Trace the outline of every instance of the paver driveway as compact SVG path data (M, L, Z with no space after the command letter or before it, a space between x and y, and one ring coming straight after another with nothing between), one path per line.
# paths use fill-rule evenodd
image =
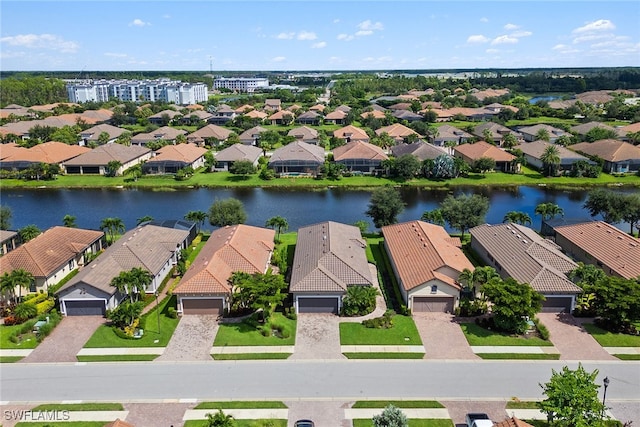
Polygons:
M288 359L345 359L341 352L339 330L339 324L340 318L333 314L327 314L304 313L298 314L297 321L297 327L294 354Z
M74 362L78 362L76 356L98 327L106 322L105 318L98 316L70 316L64 318L51 333L31 354L20 361L24 363Z
M599 345L595 340L576 320L572 315L564 313L539 313L537 316L548 329L550 333L550 340L559 351L561 360L618 360Z
M454 321L454 317L450 314L444 313L415 313L413 318L425 348L425 359L480 359L472 351L459 325Z
M310 419L314 421L316 427L352 427L351 420L345 419L345 409L350 408L350 402L327 400L315 400L311 401L299 400L297 401L286 401L285 403L289 409L288 426L293 427L296 420L305 419Z
M210 354L214 339L218 329L217 316L211 315L185 315L181 319L173 334L171 339L163 354L155 360L158 361L211 361L212 359Z

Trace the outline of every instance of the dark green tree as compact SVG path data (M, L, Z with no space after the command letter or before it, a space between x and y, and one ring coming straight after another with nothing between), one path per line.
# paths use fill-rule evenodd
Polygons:
M77 227L76 221L76 217L72 215L68 214L66 214L63 218L63 226L71 228L73 228Z
M505 214L503 219L503 223L509 222L510 223L514 223L526 226L532 224L532 219L527 213L519 211L510 211Z
M0 205L0 230L7 230L11 227L12 211L10 207L5 205Z
M441 209L432 209L434 210L424 212L421 217L421 220L437 225L441 226L445 226L445 220L442 213Z
M372 218L375 227L380 228L383 226L393 224L397 222L397 217L404 209L405 205L398 190L392 187L382 187L377 189L373 192L365 214Z
M136 225L138 226L143 223L152 221L155 219L151 216L149 215L145 215L136 219Z
M109 238L107 239L110 245L115 241L116 234L120 233L124 233L125 229L125 225L121 218L113 217L108 217L101 220L101 223L99 228L105 232Z
M461 231L463 239L466 230L479 225L485 222L485 217L489 207L489 200L487 197L475 194L471 195L462 194L455 197L450 195L445 198L440 206L443 218L448 223L450 227Z
M421 166L420 161L414 156L410 154L405 154L395 159L392 166L391 171L391 175L397 177L402 180L408 180L413 178L419 173Z
M486 157L482 157L474 162L474 171L484 174L495 169L496 167L496 161L492 158Z
M207 213L203 211L190 211L183 217L188 221L190 221L195 223L197 228L197 232L199 233L201 229L201 228L204 224L204 222L207 218Z
M342 313L346 316L362 316L371 313L376 307L376 299L378 292L375 287L367 286L348 286L346 295L343 300Z
M18 230L18 235L19 235L22 242L25 243L34 238L38 236L41 232L41 231L36 225L32 224L30 224Z
M543 168L547 176L556 176L557 174L558 166L560 165L561 161L559 154L559 149L554 145L548 145L544 150L540 158L543 164Z
M212 226L224 227L230 225L242 224L246 221L247 217L243 204L239 199L232 198L221 200L215 200L209 209L209 221Z
M279 237L282 231L288 229L288 222L284 217L280 216L275 216L268 219L265 224L266 227L274 228L276 231L276 240L279 241Z
M243 179L247 179L249 175L256 173L256 169L252 162L247 160L241 160L233 163L229 168L229 172L235 175L240 175Z
M623 194L602 188L598 188L589 192L587 199L582 207L588 210L591 216L601 215L604 221L611 224L619 223L623 218L626 207L626 199Z
M520 283L511 277L504 280L497 278L493 278L486 283L483 287L483 293L492 303L493 322L496 328L503 331L520 334L524 333L527 329L527 319L532 318L541 310L544 297L533 289L528 283Z

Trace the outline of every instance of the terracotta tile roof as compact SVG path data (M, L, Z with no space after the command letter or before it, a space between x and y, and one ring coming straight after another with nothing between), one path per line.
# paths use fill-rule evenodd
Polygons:
M38 278L48 277L89 247L103 237L104 233L100 231L54 226L0 258L0 274L22 268L28 271Z
M209 124L187 135L187 139L197 139L214 138L220 141L226 140L233 132L227 128L222 127L214 124Z
M0 160L4 159L11 156L26 152L27 148L22 147L14 143L8 143L6 144L0 144Z
M208 150L186 142L185 144L169 145L164 146L157 150L157 155L148 160L147 163L171 161L177 161L187 163L193 163L204 155Z
M344 145L337 147L333 150L334 160L339 161L350 159L384 160L388 160L388 157L380 147L359 140L355 140Z
M524 421L520 420L516 417L512 417L500 422L496 422L493 427L534 427L534 426Z
M92 150L88 148L75 145L70 145L59 142L51 141L45 143L36 145L26 150L17 151L9 157L2 159L3 162L28 162L37 163L58 164L88 152Z
M337 107L336 107L335 111L342 111L347 113L351 111L352 108L346 105L341 105Z
M369 141L369 137L367 133L363 129L356 127L352 125L349 125L342 128L338 129L333 132L334 137L343 139L348 138L352 139L350 141L356 140Z
M259 119L263 119L267 117L269 115L261 111L256 110L252 110L243 114L245 117Z
M177 246L182 244L189 236L190 231L152 225L139 226L127 232L74 277L55 293L59 294L69 287L82 283L111 295L115 293L115 288L110 285L111 280L121 272L137 267L145 269L153 275L157 275L171 258Z
M345 118L348 114L347 112L340 110L336 110L334 111L329 113L325 116L325 120L341 120Z
M27 135L29 134L29 130L36 126L46 126L60 128L67 126L72 126L76 125L75 120L67 121L54 116L41 120L28 120L10 123L8 123L1 127L3 134L14 134L20 136Z
M190 110L203 110L204 108L202 105L198 104L191 104L184 107Z
M276 162L297 160L312 161L323 163L325 159L324 149L322 147L300 141L295 141L275 150L269 160L269 164Z
M620 276L629 279L640 277L640 239L635 238L613 226L601 221L591 221L577 224L554 227L555 232L592 256Z
M410 110L411 106L411 103L405 102L400 102L402 103L397 103L389 106L388 108L392 110ZM400 95L398 98L400 98L402 99Z
M619 129L620 132L625 135L631 133L640 132L640 122L637 122L623 127Z
M454 148L454 151L461 154L465 158L471 161L475 161L483 157L493 158L496 162L509 162L517 158L509 153L495 146L484 141L480 141L473 144L465 144L459 145Z
M100 146L68 161L64 162L64 166L98 166L107 165L109 161L115 160L125 164L139 158L150 154L151 150L145 147L137 146L127 146L114 143Z
M477 99L481 101L487 98L499 97L510 93L509 89L488 89L480 91L471 91L471 96L473 96Z
M302 109L303 108L299 105L295 104L292 105L285 109L292 112L295 112Z
M233 272L240 271L251 274L256 273L264 273L267 269L274 246L275 230L245 225L236 225L222 228L214 231L173 292L178 295L195 294L229 294L231 290L228 281Z
M82 113L76 113L64 114L57 116L53 116L60 119L68 121L73 122L74 126L79 120L83 121L88 124L94 124L103 123L108 121L112 119L113 115L113 111L106 109L100 109L98 110L88 110Z
M579 294L582 290L574 284L566 277L567 273L576 268L577 264L569 258L552 242L541 237L532 229L516 224L503 224L493 225L485 224L471 229L472 243L477 242L488 254L492 256L502 269L499 273L504 277L511 277L522 283L528 283L537 291L543 294Z
M411 221L382 227L382 233L391 258L395 266L404 289L408 291L434 279L438 279L455 287L460 288L456 283L457 277L465 268L473 270L474 266L466 257L462 251L459 238L455 244L443 227L420 221ZM455 271L455 277L451 277L450 269Z
M32 109L36 111L45 112L52 112L55 107L62 106L68 106L75 107L79 106L79 104L67 102L61 102L57 103L38 105L34 105L29 108Z
M412 129L399 123L394 124L377 129L375 132L379 137L382 133L386 133L390 136L394 138L403 138L413 134L420 136L419 134Z
M294 116L292 112L285 110L280 110L268 117L268 120L282 120L286 118L292 119Z
M448 153L442 148L423 142L417 142L410 144L399 144L391 147L391 152L396 158L406 154L412 154L420 160L422 161L426 159L434 159L441 155L448 155Z
M455 140L459 140L461 138L472 138L472 135L456 127L449 125L442 125L437 128L437 139L445 139L450 138Z
M376 119L382 119L386 118L386 116L384 112L379 110L374 110L372 111L364 112L360 114L361 118L365 119L371 116Z
M254 108L253 106L248 104L245 104L235 109L235 112L239 114L246 113L250 111L255 110L255 106Z
M611 91L603 90L598 91L592 91L580 93L581 94L576 94L575 98L587 104L603 104L610 101L615 98L609 93Z
M214 154L217 161L221 161L230 162L230 161L247 160L253 162L257 161L262 154L262 150L258 147L249 145L241 144L234 144Z
M610 139L591 142L593 143L581 143L569 146L570 149L574 151L583 153L590 156L597 156L609 162L617 162L634 159L635 160L640 159L640 146L635 146L629 143L622 141Z
M317 104L309 108L310 110L314 111L323 112L326 108L326 106L322 104Z
M290 292L334 292L345 293L348 285L372 285L372 279L365 252L366 244L362 238L359 229L354 226L329 221L299 228L290 282Z

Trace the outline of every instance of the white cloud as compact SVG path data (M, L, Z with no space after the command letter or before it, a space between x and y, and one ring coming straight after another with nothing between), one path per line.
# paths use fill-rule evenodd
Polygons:
M0 43L5 43L11 46L17 46L35 49L45 49L63 52L64 53L73 53L77 51L79 47L79 44L73 41L68 41L59 36L50 34L23 34L25 35L8 36L0 38Z
M513 24L509 23L505 25L504 24L504 29L508 31L512 31L520 28L520 26Z
M105 56L116 58L122 58L127 57L127 54L123 53L117 53L109 52L105 52L104 55Z
M135 18L131 23L130 21L129 26L133 26L140 27L149 26L152 24L148 22L146 22L138 18Z
M472 35L468 37L467 42L467 43L474 44L485 43L489 41L489 38L488 38L483 35Z
M323 41L322 42L314 43L311 47L315 49L327 47L327 43Z
M292 39L295 37L295 33L293 32L287 32L289 33L281 32L283 33L279 33L276 37L277 39L288 40Z
M605 19L602 19L590 22L583 26L575 29L571 32L574 34L577 34L598 31L605 31L612 30L616 28L614 24L610 21Z
M518 38L531 36L533 33L529 31L518 31L511 33L510 36L513 37Z
M356 36L368 36L373 34L373 31L371 30L360 30L355 33Z
M338 40L349 41L353 40L355 36L342 33L343 34L339 34L337 37Z
M297 38L299 40L313 40L317 39L317 35L313 32L301 31L302 32L298 33Z
M486 23L489 22L489 19L485 17L481 17L483 18L480 18L480 22Z
M357 29L365 31L383 30L384 28L383 24L381 22L377 22L373 23L373 22L369 20L365 20L357 25Z
M278 56L271 59L272 62L282 62L286 60L286 57L282 56Z
M513 44L518 43L518 38L512 37L508 35L503 35L495 38L491 43L492 45L505 44Z
M607 33L603 33L605 34L587 34L573 38L573 42L575 44L587 42L591 42L600 40L609 39L614 37L613 34Z
M486 49L486 51L485 52L489 54L494 54L499 52L499 50L497 49L489 48L491 49Z

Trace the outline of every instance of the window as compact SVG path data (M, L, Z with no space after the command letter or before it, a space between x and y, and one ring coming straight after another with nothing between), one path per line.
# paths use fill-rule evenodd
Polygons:
M438 286L436 285L432 285L431 288L431 293L433 294L437 293L438 289Z
M36 286L36 285L35 281L31 281L29 288L30 293L31 292L35 292L37 291Z

